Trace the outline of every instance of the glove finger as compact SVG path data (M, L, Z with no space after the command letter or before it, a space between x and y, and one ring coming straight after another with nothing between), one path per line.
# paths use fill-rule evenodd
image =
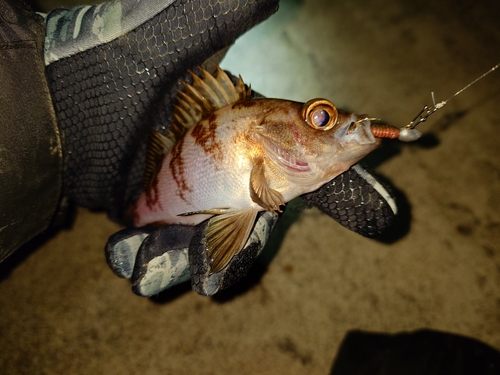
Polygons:
M174 225L168 225L153 231L144 241L140 247L136 258L132 276L132 288L133 292L141 296L153 296L170 287L190 279L188 255L188 247L197 227Z
M350 169L329 182L316 191L300 196L308 208L316 207L331 217L345 227L366 237L373 238L382 235L393 223L398 212L396 202L392 196L388 187L386 187L371 174L359 165L355 165Z
M224 269L216 273L211 274L209 265L211 260L208 256L208 251L205 239L207 226L209 221L203 223L196 227L197 229L189 246L189 260L191 276L191 282L193 290L202 295L208 296L213 295L220 290L227 288L232 285L245 276L252 265L255 259L261 252L271 233L278 218L276 214L267 211L259 214L254 228L248 240L243 249L238 252Z
M105 253L107 262L112 271L119 277L130 279L134 268L137 253L144 240L149 236L153 229L149 227L144 227L142 228L128 228L118 232L109 237L108 241L105 248Z

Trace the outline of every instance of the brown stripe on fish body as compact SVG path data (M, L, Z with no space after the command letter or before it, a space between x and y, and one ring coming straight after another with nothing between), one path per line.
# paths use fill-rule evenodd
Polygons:
M171 152L172 157L170 161L169 166L171 173L177 185L178 189L177 189L179 197L188 203L185 194L192 191L189 187L186 181L185 176L184 160L182 154L185 137L177 142L172 149Z
M191 135L194 139L196 144L202 147L206 154L210 154L216 161L221 161L223 156L221 146L221 142L216 141L216 133L218 125L217 119L218 117L216 113L212 113L206 120L203 120L196 124L192 130Z
M164 209L163 208L159 202L158 178L158 174L156 174L151 182L151 185L149 186L147 191L145 191L146 205L151 209L157 204L159 204L160 209Z

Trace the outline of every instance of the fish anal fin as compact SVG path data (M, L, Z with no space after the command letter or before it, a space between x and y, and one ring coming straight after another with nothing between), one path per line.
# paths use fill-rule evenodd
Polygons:
M250 195L252 200L268 211L275 212L282 212L280 206L286 204L281 193L275 190L270 187L265 176L265 166L263 158L257 158L254 163L250 176Z
M146 164L142 187L144 191L148 191L156 176L161 168L163 160L166 154L174 145L175 141L172 137L168 137L162 134L157 131L153 130L150 134L148 141L146 156Z
M258 211L254 209L245 209L241 210L232 210L223 214L217 215L211 218L207 227L206 234L206 240L208 251L208 255L211 260L210 274L217 273L226 267L234 256L243 248L251 233L256 217Z

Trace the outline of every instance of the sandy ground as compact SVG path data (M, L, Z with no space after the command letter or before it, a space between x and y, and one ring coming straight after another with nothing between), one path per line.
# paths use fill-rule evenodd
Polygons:
M382 242L366 239L347 230L316 210L286 212L264 253L248 277L236 287L214 298L200 297L185 284L151 299L134 296L127 281L115 277L105 262L103 248L108 236L120 228L102 214L79 209L72 227L31 243L24 251L0 266L0 373L9 374L328 374L342 339L348 331L358 329L376 332L397 332L428 328L466 335L500 349L500 112L500 72L495 72L448 103L419 128L426 135L414 145L389 141L366 161L403 195L401 222L391 233L391 241ZM340 107L382 118L397 127L407 124L425 104L431 104L431 90L441 102L500 61L500 4L493 1L405 1L376 0L368 3L322 0L283 0L278 14L237 41L222 66L241 76L264 95L305 101L313 97L327 97Z

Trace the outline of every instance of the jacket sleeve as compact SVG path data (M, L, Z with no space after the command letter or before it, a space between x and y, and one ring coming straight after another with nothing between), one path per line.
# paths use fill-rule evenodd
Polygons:
M61 141L54 111L46 80L43 59L43 45L45 33L45 26L42 17L36 14L20 0L0 0L0 262L7 257L23 244L47 228L56 212L60 198L62 181L62 158Z

